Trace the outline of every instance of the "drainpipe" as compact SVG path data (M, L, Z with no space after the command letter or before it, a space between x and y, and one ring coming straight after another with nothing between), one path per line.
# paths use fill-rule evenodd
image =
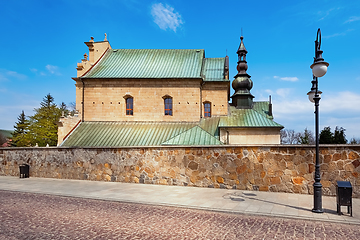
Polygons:
M272 108L271 95L269 95L269 116L270 116L274 115L272 113Z
M227 135L227 144L229 145L230 144L229 141L229 133L230 132L226 131Z
M202 95L203 85L205 84L204 80L200 85L200 119L203 118L203 110L202 112L203 107L202 103L203 103Z
M82 91L82 120L80 121L84 122L84 94L85 84L83 79L81 79L82 85L83 86Z

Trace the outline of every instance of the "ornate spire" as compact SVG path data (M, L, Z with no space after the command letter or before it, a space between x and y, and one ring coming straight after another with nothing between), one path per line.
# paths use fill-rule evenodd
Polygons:
M237 69L239 74L246 74L246 71L248 67L246 60L246 54L248 53L244 45L243 40L243 36L240 37L241 41L240 45L237 51L238 57L238 64Z
M248 53L244 45L243 40L243 36L240 37L241 42L239 47L237 51L238 57L238 63L237 67L238 73L234 78L235 78L232 83L232 86L235 91L234 95L232 97L231 95L232 101L232 105L236 107L237 108L252 108L253 104L253 100L251 100L255 97L250 93L251 88L253 87L253 83L251 79L250 78L251 76L247 74L248 64L247 66L246 55Z

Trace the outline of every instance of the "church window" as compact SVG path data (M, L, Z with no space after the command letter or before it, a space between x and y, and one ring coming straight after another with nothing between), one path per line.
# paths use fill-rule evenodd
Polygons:
M126 115L133 115L133 99L132 97L128 97L127 99L126 97Z
M174 115L172 113L172 99L171 97L167 97L165 98L164 99L164 105L165 111L165 115L170 115L170 116Z
M204 117L211 117L211 103L209 102L205 102L204 105Z

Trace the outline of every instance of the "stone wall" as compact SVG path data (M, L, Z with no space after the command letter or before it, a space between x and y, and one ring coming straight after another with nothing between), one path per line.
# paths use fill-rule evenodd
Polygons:
M298 146L276 145L272 146L252 146L190 147L155 147L133 148L0 148L0 175L19 176L19 164L26 163L30 164L30 177L39 177L107 181L190 186L243 189L252 190L313 194L313 182L315 151L313 146ZM320 146L320 155L323 195L336 195L336 180L350 181L353 187L353 197L360 197L360 145Z

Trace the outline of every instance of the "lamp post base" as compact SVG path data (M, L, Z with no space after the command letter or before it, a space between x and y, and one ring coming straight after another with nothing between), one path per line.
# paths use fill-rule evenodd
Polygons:
M321 183L316 181L313 185L314 189L314 209L313 207L312 212L317 213L323 213L322 204L322 185Z
M312 209L312 212L317 213L323 213L323 210L321 209Z

